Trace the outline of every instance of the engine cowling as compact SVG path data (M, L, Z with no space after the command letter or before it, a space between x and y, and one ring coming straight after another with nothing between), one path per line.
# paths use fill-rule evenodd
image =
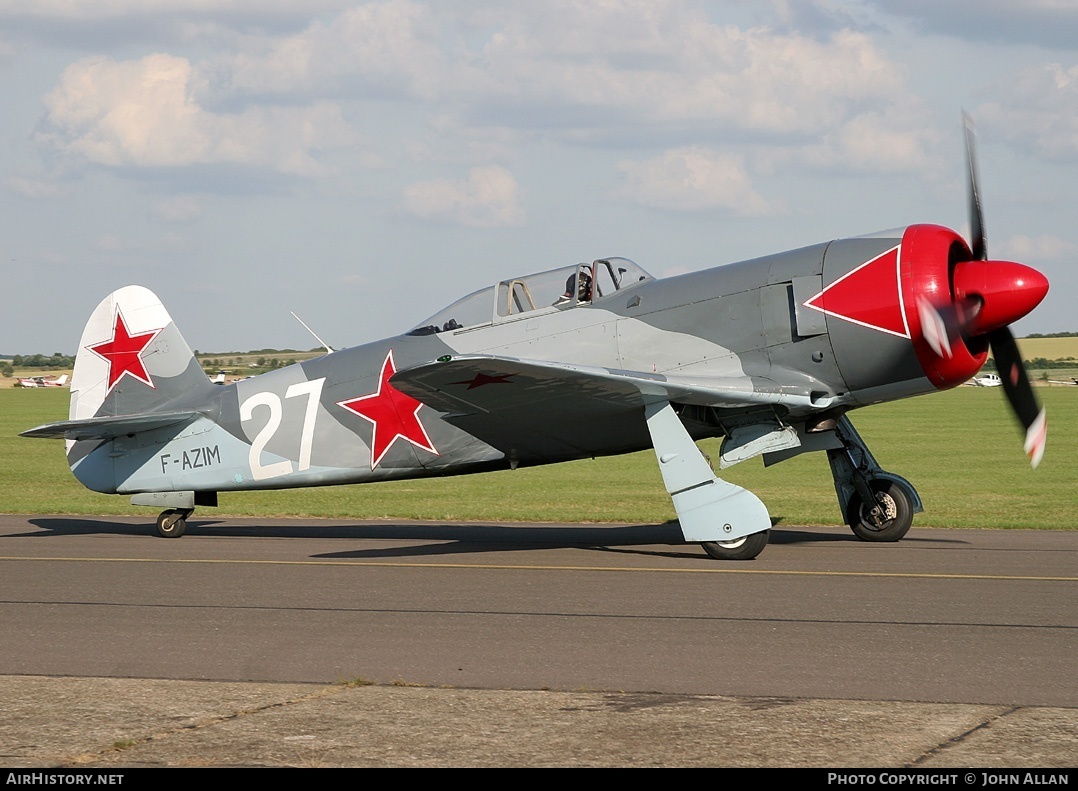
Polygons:
M1049 289L1046 278L1033 268L1012 261L977 261L961 235L938 225L911 225L891 237L858 238L831 243L824 260L824 289L803 304L828 315L828 328L839 364L852 390L870 390L908 382L920 373L937 389L948 389L967 381L981 369L989 354L988 334L1023 317L1039 304Z

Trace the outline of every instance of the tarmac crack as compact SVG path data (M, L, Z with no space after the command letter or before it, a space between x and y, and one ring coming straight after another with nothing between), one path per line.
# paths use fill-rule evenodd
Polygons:
M1012 706L987 718L977 725L937 745L924 753L910 763L909 767L915 767L953 747L961 745L974 734L992 727L997 722L1023 709L1021 706Z
M119 738L110 745L96 752L84 752L59 762L59 768L68 768L101 761L144 745L207 729L242 718L315 700L334 694L340 694L353 685L341 683L323 687L311 693L254 707L241 709L229 713L207 717L156 733L128 739Z

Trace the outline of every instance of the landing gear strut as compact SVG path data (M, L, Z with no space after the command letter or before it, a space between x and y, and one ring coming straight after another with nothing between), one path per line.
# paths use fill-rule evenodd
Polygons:
M725 560L751 560L766 546L771 525L770 517L764 504L751 492L716 477L709 462L698 448L669 401L655 401L645 405L645 415L666 490L671 497L685 542L700 543L710 557Z
M167 509L160 512L156 520L156 529L158 536L166 538L177 538L185 534L187 520L198 506L217 507L217 493L213 491L169 491L167 492L153 492L134 494L131 499L132 505L140 506L163 507Z
M841 511L846 522L860 540L875 542L891 542L900 540L910 529L914 514L924 510L915 488L905 479L881 468L847 417L843 416L837 422L835 434L844 447L827 451Z

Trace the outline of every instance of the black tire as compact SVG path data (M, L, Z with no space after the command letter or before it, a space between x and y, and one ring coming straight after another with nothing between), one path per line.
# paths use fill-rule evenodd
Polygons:
M847 514L847 522L856 536L862 540L872 542L895 542L905 536L912 524L914 513L909 497L901 486L894 482L880 479L869 482L877 501L885 510L883 522L879 525L869 516L870 508L866 508L859 494L855 493L850 501Z
M758 556L768 543L770 530L765 530L730 541L720 542L704 542L701 546L710 557L720 560L751 560Z
M156 523L157 532L160 537L167 538L176 538L180 537L185 533L186 525L186 515L184 511L176 509L171 509L162 512L158 517Z

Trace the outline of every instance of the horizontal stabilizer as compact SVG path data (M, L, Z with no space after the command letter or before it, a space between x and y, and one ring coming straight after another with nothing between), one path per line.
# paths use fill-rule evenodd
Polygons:
M177 411L160 413L120 416L105 416L83 419L61 421L40 426L20 433L23 437L77 440L103 440L176 425L185 424L203 415L198 411Z

